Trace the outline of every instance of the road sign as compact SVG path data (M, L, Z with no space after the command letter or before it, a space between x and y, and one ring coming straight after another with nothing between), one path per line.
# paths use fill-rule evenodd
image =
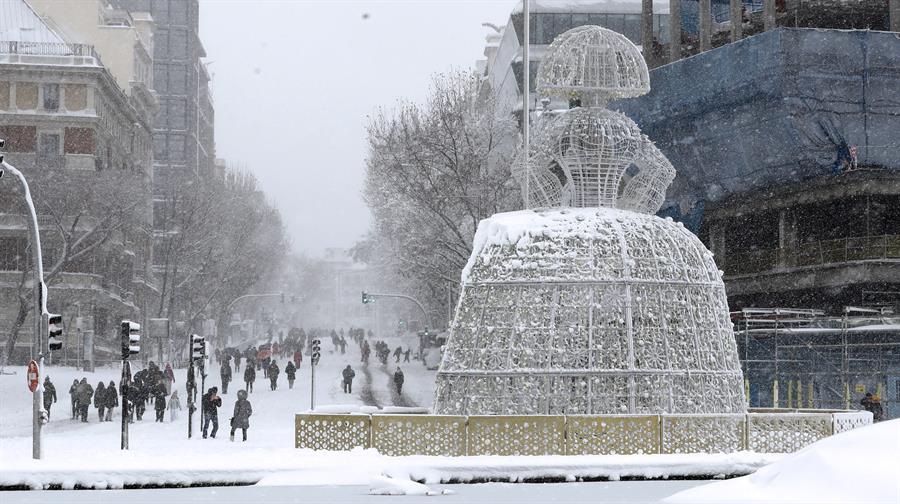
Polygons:
M28 382L28 387L31 392L35 392L39 384L39 375L38 366L35 360L31 360L28 365L26 374Z

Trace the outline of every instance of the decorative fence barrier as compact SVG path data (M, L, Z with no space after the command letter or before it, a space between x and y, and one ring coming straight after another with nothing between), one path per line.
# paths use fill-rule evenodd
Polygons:
M458 456L469 455L585 455L630 454L726 453L748 450L761 453L786 453L796 451L822 438L871 424L873 414L862 411L791 410L757 410L744 414L621 415L457 416L394 414L297 414L295 447L316 450L344 451L359 448L376 448L380 453L391 456L424 455Z

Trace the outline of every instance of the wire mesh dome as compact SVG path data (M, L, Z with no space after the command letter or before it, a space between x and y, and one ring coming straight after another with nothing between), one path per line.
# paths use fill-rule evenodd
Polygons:
M622 34L598 26L586 25L571 29L558 36L550 45L542 60L537 77L538 92L544 95L558 95L568 97L572 95L588 95L603 99L629 98L646 94L650 89L648 68L640 50Z
M436 412L440 414L505 414L736 413L745 411L742 376L721 277L710 252L682 225L653 216L615 208L527 210L496 215L480 222L461 297L437 379Z
M525 199L533 207L613 207L654 214L663 203L666 189L675 176L674 168L630 118L621 113L603 108L577 108L543 115L535 130L535 136L527 159L521 153L513 166L513 175L529 193ZM530 177L529 184L524 183L524 177Z

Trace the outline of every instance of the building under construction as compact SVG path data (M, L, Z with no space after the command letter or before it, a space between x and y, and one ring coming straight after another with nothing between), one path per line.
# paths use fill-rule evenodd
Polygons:
M841 316L826 316L821 310L775 308L765 309L748 308L732 314L738 348L744 374L746 391L751 407L847 409L861 407L859 402L867 392L880 396L886 418L900 418L900 317L891 310L847 306Z

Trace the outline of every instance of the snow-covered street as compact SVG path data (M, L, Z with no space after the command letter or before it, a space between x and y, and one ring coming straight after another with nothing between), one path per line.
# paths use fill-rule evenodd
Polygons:
M215 439L201 439L198 410L194 415L193 438L187 439L186 369L175 369L176 379L173 390L178 390L183 407L175 421L170 421L170 412L166 410L164 423L155 423L151 403L141 421L129 425L130 449L126 452L120 451L120 408L116 409L112 422L98 422L96 408L90 408L87 424L72 419L68 389L74 380L84 377L94 387L99 382L119 381L120 370L116 368L99 368L92 373L61 367L45 367L44 376L49 376L57 389L58 401L51 409L51 422L43 428L43 460L38 463L31 459L31 395L26 387L24 369L6 369L17 373L0 376L0 484L15 484L26 467L39 468L48 480L35 479L34 483L54 481L70 485L91 483L78 478L73 468L97 472L111 471L106 480L112 487L138 481L151 481L154 468L167 474L162 480L190 482L202 472L204 481L216 480L255 481L271 470L300 468L315 465L311 457L299 455L294 446L294 414L310 408L310 368L308 358L300 366L293 389L289 389L285 373L280 374L277 391L270 390L268 381L259 372L249 399L253 408L247 442L228 442L229 423L237 393L245 384L236 380L231 383L219 412L219 431ZM394 364L385 367L371 360L367 367L361 363L357 346L348 345L345 355L325 347L316 370L316 406L339 404L354 407L369 405L387 406L423 403L433 392L434 375L417 361L405 365L404 404L398 404L396 394L389 386L389 373L393 372ZM352 395L343 393L340 372L348 363L357 371ZM205 387L221 386L218 366L212 365L207 374ZM242 377L243 367L234 377Z

